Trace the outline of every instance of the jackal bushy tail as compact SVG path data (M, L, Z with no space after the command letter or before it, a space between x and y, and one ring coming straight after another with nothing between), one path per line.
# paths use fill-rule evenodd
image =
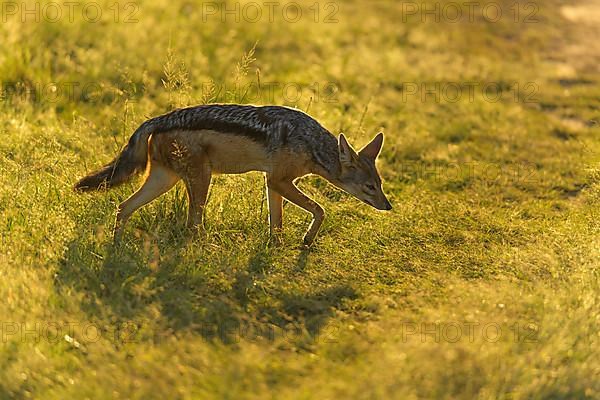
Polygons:
M100 169L84 177L73 186L76 191L83 192L99 190L114 187L126 182L134 175L143 171L146 166L148 154L148 137L150 133L143 124L131 137L128 143L114 160Z

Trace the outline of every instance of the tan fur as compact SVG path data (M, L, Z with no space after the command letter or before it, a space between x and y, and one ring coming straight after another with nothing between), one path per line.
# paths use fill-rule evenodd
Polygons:
M313 214L313 219L304 237L305 246L312 244L322 224L325 214L321 206L298 189L294 183L295 179L318 170L308 155L285 148L270 153L259 143L239 135L204 130L202 131L173 131L150 136L148 140L148 157L146 178L141 188L119 206L114 234L115 240L119 238L125 223L136 210L168 191L182 178L186 186L189 205L187 225L191 228L203 228L203 214L212 174L238 174L250 171L261 171L265 173L267 196L270 214L270 230L277 240L277 233L281 231L283 223L283 198ZM350 154L356 156L355 165L360 167L358 155ZM328 177L334 182L334 177ZM322 175L327 177L323 170Z

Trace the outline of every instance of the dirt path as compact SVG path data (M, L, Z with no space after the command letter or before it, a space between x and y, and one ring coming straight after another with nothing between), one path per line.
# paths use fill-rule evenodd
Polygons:
M563 17L568 21L573 22L569 28L576 40L571 42L563 49L565 57L577 72L587 74L596 74L600 73L600 1L596 0L592 1L583 1L576 5L562 6L560 10Z

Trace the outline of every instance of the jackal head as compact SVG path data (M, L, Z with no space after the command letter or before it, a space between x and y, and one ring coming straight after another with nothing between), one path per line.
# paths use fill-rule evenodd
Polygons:
M340 176L338 178L338 185L344 190L364 202L379 210L391 210L392 206L384 194L382 187L382 181L376 168L375 162L381 150L384 139L383 133L379 133L373 140L358 152L353 149L343 134L339 135L338 142L339 158L341 166Z

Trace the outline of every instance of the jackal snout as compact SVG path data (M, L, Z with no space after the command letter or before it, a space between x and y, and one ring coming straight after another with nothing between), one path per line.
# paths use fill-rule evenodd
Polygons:
M338 183L340 187L360 200L379 210L391 210L392 206L383 191L382 186L382 181L376 168L375 162L380 152L383 145L384 137L383 133L379 133L375 138L360 151L356 152L348 142L342 133L339 137L339 154L341 167L341 171Z

